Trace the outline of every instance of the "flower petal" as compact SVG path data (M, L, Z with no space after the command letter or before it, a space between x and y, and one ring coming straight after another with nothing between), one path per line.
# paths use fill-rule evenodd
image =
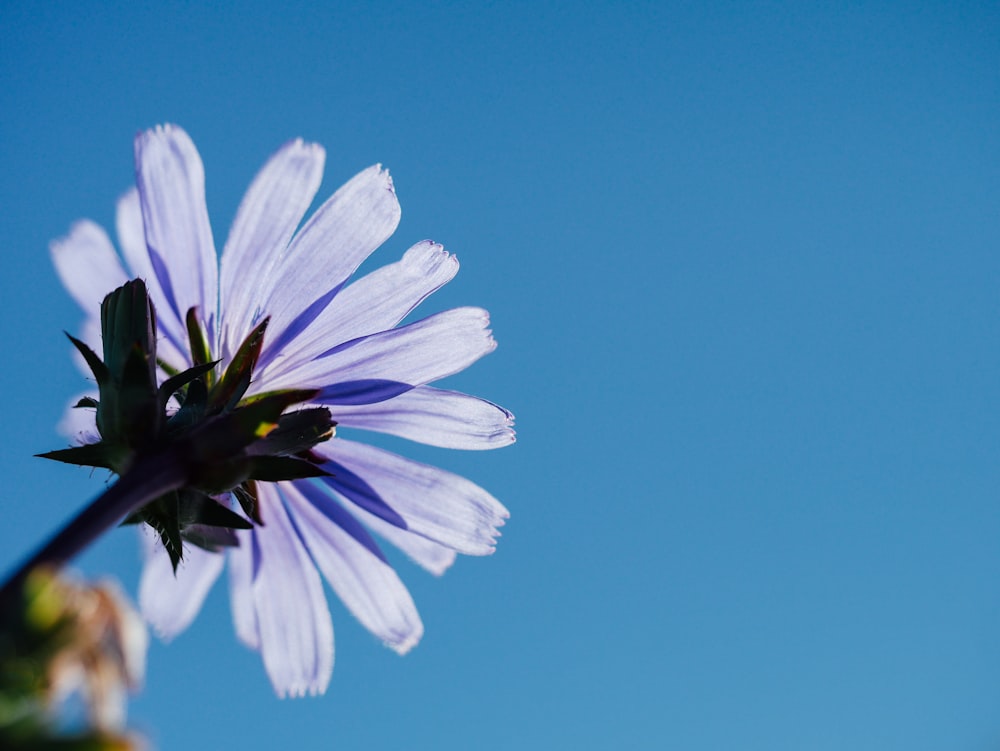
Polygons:
M321 580L301 540L295 531L274 485L260 482L257 488L266 526L252 530L254 572L252 587L253 600L260 639L260 651L271 682L279 696L298 696L325 692L332 672L334 650L332 624Z
M422 386L385 401L362 405L342 405L337 407L336 418L339 425L392 434L426 444L453 449L491 449L506 446L514 442L513 415L498 405L466 394Z
M333 475L321 479L344 498L369 511L380 505L388 506L405 524L409 531L466 554L485 555L493 552L499 529L509 515L505 508L490 494L467 479L434 467L418 463L374 447L335 437L318 447L316 451L332 460L321 466Z
M228 556L231 608L233 616L234 626L238 639L248 647L256 651L260 650L260 638L254 606L252 588L253 572L252 531L239 530L236 532L239 545L229 551Z
M440 576L454 563L457 553L451 548L444 546L392 524L356 505L351 504L350 513L362 521L365 525L408 556L417 564L436 576Z
M118 200L116 208L116 229L120 246L132 278L141 278L145 282L156 312L158 333L159 333L157 357L177 369L184 369L190 365L190 357L186 354L188 346L186 327L183 321L178 319L169 304L154 270L146 245L141 208L138 191L133 187Z
M211 339L213 335L217 298L217 260L205 200L203 166L199 155L189 136L177 126L164 125L137 135L135 144L136 178L149 257L167 303L178 321L183 322L190 307L197 307Z
M322 177L325 153L321 146L296 140L286 144L270 158L255 178L242 201L222 255L220 278L220 302L223 354L229 355L226 349L236 349L259 320L258 304L270 293L269 283L273 280L272 270L287 246L318 190Z
M145 242L145 232L142 219L142 211L138 191L135 187L131 187L117 200L115 222L117 235L122 254L132 273L146 280L147 287L151 290L155 287L159 291L158 282L155 278Z
M66 289L89 317L99 317L101 302L109 293L126 282L128 278L109 238L102 228L89 220L82 220L73 225L68 235L52 242L50 248L52 259L57 272Z
M183 558L175 574L168 555L155 534L143 528L140 532L143 545L145 563L139 584L139 603L142 614L162 639L169 641L188 627L199 611L212 585L221 573L225 560L223 555L209 552L192 545L185 545Z
M324 491L309 483L281 483L281 488L297 528L316 564L344 603L365 627L398 653L403 655L418 642L423 633L423 626L411 596L393 569L383 557L372 539L359 523Z
M416 387L460 371L495 349L496 343L490 334L488 312L478 308L465 307L442 312L403 327L382 332L336 347L315 360L269 380L266 386L269 390L288 387L313 387L322 389L317 402L331 404L362 404L385 400Z
M261 305L263 313L271 316L268 342L260 360L261 368L316 317L363 260L392 234L399 222L400 210L388 172L376 165L359 174L342 187L319 208L276 261L273 280L269 285L271 292Z
M276 357L271 368L262 377L271 377L288 370L327 351L333 345L390 329L396 325L429 295L451 280L458 271L458 260L446 252L441 245L425 240L411 247L398 262L379 268L343 289L302 333L289 342Z

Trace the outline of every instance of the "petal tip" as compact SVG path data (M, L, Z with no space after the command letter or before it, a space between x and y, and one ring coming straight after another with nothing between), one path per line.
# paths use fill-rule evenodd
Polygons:
M316 157L320 159L325 160L326 153L324 147L320 144L315 142L307 141L301 137L297 137L285 143L278 151L280 152L286 150L300 153L304 155Z
M413 632L402 637L400 641L393 643L387 643L388 646L400 656L407 654L411 650L418 644L422 637L424 632L422 624L418 623Z

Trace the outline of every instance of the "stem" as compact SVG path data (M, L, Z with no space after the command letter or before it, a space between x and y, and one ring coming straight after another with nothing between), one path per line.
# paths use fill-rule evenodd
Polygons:
M5 608L21 591L23 583L30 571L41 565L60 567L81 552L106 531L117 524L120 520L146 503L173 490L179 489L186 483L188 474L176 452L165 452L141 458L117 481L60 530L52 539L30 557L7 581L0 590L0 608Z

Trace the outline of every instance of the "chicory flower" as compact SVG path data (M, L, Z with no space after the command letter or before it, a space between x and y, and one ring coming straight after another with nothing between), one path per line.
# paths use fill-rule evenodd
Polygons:
M79 338L95 349L100 345L99 303L107 291L135 275L145 280L155 311L160 378L218 359L216 374L223 374L246 338L267 320L267 330L245 397L289 389L317 391L310 405L327 408L338 427L377 431L448 449L491 449L513 443L512 414L486 400L428 385L467 367L495 348L486 311L470 307L448 310L405 325L398 325L422 300L456 276L458 260L430 240L414 244L399 260L351 282L357 267L395 231L400 208L389 174L377 164L359 174L338 190L299 228L319 186L326 154L320 146L297 140L285 144L262 168L243 199L219 262L206 209L202 161L187 133L169 124L138 134L135 145L137 187L119 200L116 221L122 259L98 224L81 220L51 250L62 282L88 315ZM333 630L320 573L365 627L400 654L418 642L424 630L413 601L371 532L398 548L431 573L442 574L459 554L490 554L508 512L491 494L460 476L339 435L311 449L316 465L328 474L318 479L251 483L253 528L234 531L238 544L223 551L187 545L176 573L161 543L145 535L146 561L138 593L142 612L161 636L170 639L190 625L212 585L228 562L233 617L238 638L261 654L276 692L292 696L325 691L333 666ZM81 444L94 441L94 413L76 408L62 424Z

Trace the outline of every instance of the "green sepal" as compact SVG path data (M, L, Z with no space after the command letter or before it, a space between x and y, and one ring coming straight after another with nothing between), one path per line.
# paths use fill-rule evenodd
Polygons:
M144 354L150 355L145 365L149 376L148 380L155 383L155 344L156 338L155 315L144 282L137 279L128 282L105 297L101 305L101 317L104 352L104 362L113 377L118 376L126 371L127 363L136 347Z
M110 372L101 359L85 343L66 332L64 332L67 337L84 358L88 366L91 370L99 386L110 382Z
M248 480L233 488L232 492L246 515L256 524L262 526L264 523L260 514L259 503L256 482L252 480Z
M128 452L124 449L115 447L104 442L89 444L37 454L38 457L81 466L88 466L104 468L117 472L121 469L122 463L126 458Z
M272 482L312 478L330 476L330 473L318 466L304 459L288 456L256 456L251 460L250 473L250 478L259 481Z
M254 442L263 438L276 428L284 410L294 404L309 400L317 394L317 390L289 389L256 396L244 402L231 412L227 412L210 419L192 433L190 443L196 456L204 460L231 457Z
M320 389L283 389L255 394L242 400L239 405L239 409L244 409L256 406L263 402L280 405L282 410L298 403L306 402L314 398L320 393Z
M181 408L168 420L168 426L171 432L175 433L198 424L205 416L208 391L202 379L196 379L188 385Z
M183 535L186 525L195 524L236 529L251 529L253 524L212 497L192 489L185 489L178 492L179 497L178 512Z
M143 350L137 341L129 351L124 363L121 381L117 390L119 402L115 416L120 423L119 429L130 447L139 448L149 444L158 435L163 413L158 401L155 371L155 365L151 366L148 352Z
M257 447L279 426L284 410L294 404L313 398L317 392L313 390L289 390L270 392L245 402L236 409L208 419L188 435L190 484L210 494L226 493L250 478L273 481L323 476L327 474L307 461L297 458L264 455ZM291 459L290 464L270 463L271 459ZM323 419L327 425L331 421L328 414ZM290 444L299 442L301 438L295 438Z
M283 456L298 455L310 449L318 443L325 441L332 437L337 423L333 420L329 409L322 407L314 407L281 415L276 428L264 437L252 444L249 450L253 455L264 455Z
M161 370L169 376L173 376L180 372L177 368L172 366L161 359L157 357L156 363Z
M200 365L207 365L211 360L211 355L207 340L197 318L197 307L192 307L187 312L185 319L192 356L193 362L196 367ZM212 384L212 378L209 374L207 377L207 384L210 388Z
M235 407L250 386L253 371L263 347L264 335L270 319L266 318L253 329L240 346L218 383L211 390L209 400L209 412L215 412Z
M233 529L229 528L203 525L193 525L184 530L183 535L185 543L192 544L208 552L217 553L228 547L239 547L239 541Z
M170 397L198 378L211 372L213 368L217 365L219 361L214 361L203 363L173 375L161 384L158 391L159 401L161 408L165 407Z
M104 357L103 361L84 343L68 335L93 372L100 391L100 400L88 404L97 408L96 424L104 442L134 450L146 446L159 433L162 415L156 400L155 317L144 283L139 279L127 283L107 295L101 303L102 334Z
M178 565L182 559L183 551L183 540L179 520L179 501L177 492L171 492L146 505L134 514L154 529L158 535L170 559L172 567L175 573Z

